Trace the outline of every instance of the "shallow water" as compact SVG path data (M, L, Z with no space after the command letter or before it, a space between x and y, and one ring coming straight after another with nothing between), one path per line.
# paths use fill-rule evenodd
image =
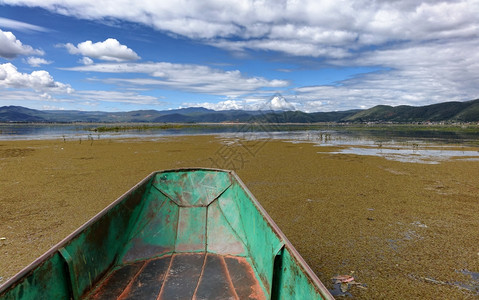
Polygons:
M464 150L460 148L469 144L474 140L468 139L454 139L450 140L427 137L418 138L417 136L412 135L408 137L403 136L399 137L392 134L378 137L378 135L356 134L352 134L349 132L308 130L310 131L288 132L259 132L237 133L229 133L221 135L225 144L229 144L234 143L235 139L244 138L252 140L257 139L281 139L293 143L312 143L319 147L328 146L338 146L343 148L339 151L335 152L326 152L329 154L349 154L360 155L379 156L389 160L412 163L438 164L442 161L453 159L470 160L479 160L479 147L472 147L478 150ZM449 146L444 142L455 143Z
M215 134L219 136L226 145L233 145L238 139L255 140L285 140L292 143L312 143L318 146L338 146L343 148L331 154L347 154L379 156L389 160L412 163L438 164L442 161L453 159L457 159L473 161L479 160L479 151L458 149L462 146L473 144L476 149L479 138L479 132L461 132L394 129L390 130L370 130L366 129L354 130L338 127L333 128L300 130L307 127L299 125L291 126L259 125L242 124L234 125L187 126L180 128L136 130L97 133L91 129L99 126L94 124L0 124L0 140L34 140L55 139L89 141L104 139L134 138L153 139L170 136ZM453 143L454 147L446 146Z
M443 161L453 159L479 160L479 151L467 151L456 149L448 149L446 145L443 149L440 150L424 148L419 149L415 148L403 148L399 147L395 148L369 147L352 147L343 149L337 152L331 152L334 154L351 154L360 155L379 156L389 160L393 160L402 162L415 163L437 164Z
M96 132L92 129L102 126L114 126L116 125L78 124L12 124L0 124L0 140L41 140L62 139L66 140L109 139L134 138L151 138L167 136L184 135L213 134L231 131L235 132L239 129L233 126L229 127L210 127L206 126L201 128L191 127L163 129L135 129L119 131Z

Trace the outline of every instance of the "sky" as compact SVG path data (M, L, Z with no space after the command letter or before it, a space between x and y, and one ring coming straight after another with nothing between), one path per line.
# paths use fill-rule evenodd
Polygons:
M479 99L479 0L424 1L412 0L195 0L0 0L0 106L16 105L45 110L125 111L148 109L164 110L195 106L218 110L233 109L280 109L322 112L369 108L378 105L407 105L420 106L449 101L463 101Z

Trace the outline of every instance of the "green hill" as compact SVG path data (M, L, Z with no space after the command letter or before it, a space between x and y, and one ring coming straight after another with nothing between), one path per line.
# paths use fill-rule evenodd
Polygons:
M399 106L395 107L383 105L379 105L369 109L361 111L343 119L343 121L350 122L395 122L400 123L423 122L457 122L475 122L479 121L479 99L463 102L447 102L419 107L409 106Z
M18 106L8 106L0 107L0 122L62 122L66 123L73 122L100 122L104 123L131 122L140 123L145 122L192 123L249 122L280 123L306 123L335 122L340 123L349 122L353 123L374 122L412 123L417 122L479 122L479 99L463 102L449 102L417 107L404 105L395 107L384 105L379 105L366 110L353 110L334 112L323 112L307 113L300 111L252 111L238 110L216 111L200 107L186 108L162 111L152 110L140 110L127 112L75 111L45 110L36 110Z

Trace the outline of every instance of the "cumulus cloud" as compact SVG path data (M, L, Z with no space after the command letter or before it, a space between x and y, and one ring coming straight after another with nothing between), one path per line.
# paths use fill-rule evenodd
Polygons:
M42 50L34 49L29 45L25 45L19 40L16 37L12 32L4 31L0 30L0 57L6 58L8 59L12 59L20 55L43 55L44 53Z
M92 41L87 41L80 43L75 46L69 42L65 46L70 54L79 54L85 56L83 60L85 63L85 59L94 58L102 60L119 62L126 61L137 60L141 58L131 49L124 45L120 44L118 40L111 38L104 40L106 41L93 43ZM91 62L91 59L88 61Z
M42 58L34 57L29 57L25 60L26 62L26 63L33 67L38 67L42 65L49 64L53 63L51 62L53 61L48 61Z
M373 1L355 0L338 2L333 0L271 1L242 1L228 0L222 1L210 0L200 1L188 0L179 2L149 1L137 2L104 0L100 11L96 0L65 1L57 0L40 1L30 0L3 0L8 4L21 4L41 7L63 14L88 19L97 19L112 18L142 23L156 29L191 38L204 40L219 47L262 50L272 50L294 55L325 57L344 55L365 46L385 44L394 41L415 41L434 40L440 38L471 38L477 36L479 7L476 0L440 1ZM300 51L303 46L308 50ZM293 46L287 48L288 43Z
M33 72L29 74L19 72L15 66L9 62L5 64L0 64L0 87L22 89L32 89L43 94L46 93L71 93L73 90L70 85L55 81L51 75L46 71L42 70Z
M296 109L294 105L286 100L282 95L276 94L278 95L273 96L266 104L266 109L275 110L282 110L287 111L294 110Z
M447 101L461 101L474 99L479 96L479 87L477 83L479 76L479 52L471 50L479 48L479 41L475 40L452 43L439 42L423 45L406 45L392 49L376 50L364 55L359 60L337 61L338 65L364 64L369 65L381 65L389 67L379 71L358 75L352 78L329 85L310 86L295 88L293 92L297 100L302 103L301 109L309 111L325 111L361 108L368 108L379 104L394 105L409 105L418 106Z
M202 107L215 110L257 110L268 111L272 110L279 111L289 111L296 110L295 106L299 103L293 103L286 100L283 96L279 94L275 94L274 96L268 98L268 96L262 96L246 97L242 100L227 100L216 102L210 102L190 103L188 102L182 103L181 107Z
M244 77L239 70L225 71L200 65L186 64L176 64L164 62L156 63L124 63L94 64L65 69L65 70L110 73L142 73L150 75L150 78L112 78L103 80L108 83L141 86L155 87L155 86L191 92L204 93L234 97L262 89L279 88L285 87L289 85L288 81L275 79L270 80L260 77Z
M247 109L247 106L246 106L244 101L238 100L226 100L224 101L220 101L216 103L208 102L185 102L179 107L203 107L208 109L217 110L242 110Z
M98 9L97 1L91 0L63 1L59 0L2 0L7 4L17 4L41 7L62 14L80 18L102 20L106 18L140 23L175 36L186 37L206 44L236 52L263 51L301 58L305 66L309 60L322 66L353 67L378 67L380 72L360 75L331 85L299 87L291 91L281 91L288 100L294 99L296 108L313 111L322 111L373 106L380 103L420 105L449 100L464 100L477 98L479 94L477 82L479 75L478 61L479 7L477 0L368 1L362 0L337 1L333 0L263 1L209 0L199 1L189 0L173 2L163 1L145 1L139 2L108 0L103 1L102 10ZM275 90L287 87L284 81L273 82L259 77L246 78L240 74L220 71L212 74L217 79L226 79L226 82L215 82L181 73L187 69L156 65L158 70L139 72L150 74L154 78L120 79L110 79L117 83L176 88L188 91L230 96L236 96L255 91L267 89ZM117 67L121 70L144 69L148 67L136 65L128 67L89 64L100 72ZM95 59L102 58L81 52L79 45L70 47L73 52ZM237 103L225 102L220 104L234 107ZM126 61L117 57L106 59L112 61ZM238 80L238 88L233 84L234 80Z

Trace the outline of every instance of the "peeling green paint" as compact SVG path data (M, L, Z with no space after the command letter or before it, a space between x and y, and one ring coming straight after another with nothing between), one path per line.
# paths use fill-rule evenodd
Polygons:
M76 299L93 294L106 276L122 266L149 259L180 253L210 253L227 257L241 257L249 262L264 295L269 298L273 296L278 299L333 299L330 295L259 204L235 174L227 171L207 169L180 169L152 174L115 202L0 288L0 299Z

